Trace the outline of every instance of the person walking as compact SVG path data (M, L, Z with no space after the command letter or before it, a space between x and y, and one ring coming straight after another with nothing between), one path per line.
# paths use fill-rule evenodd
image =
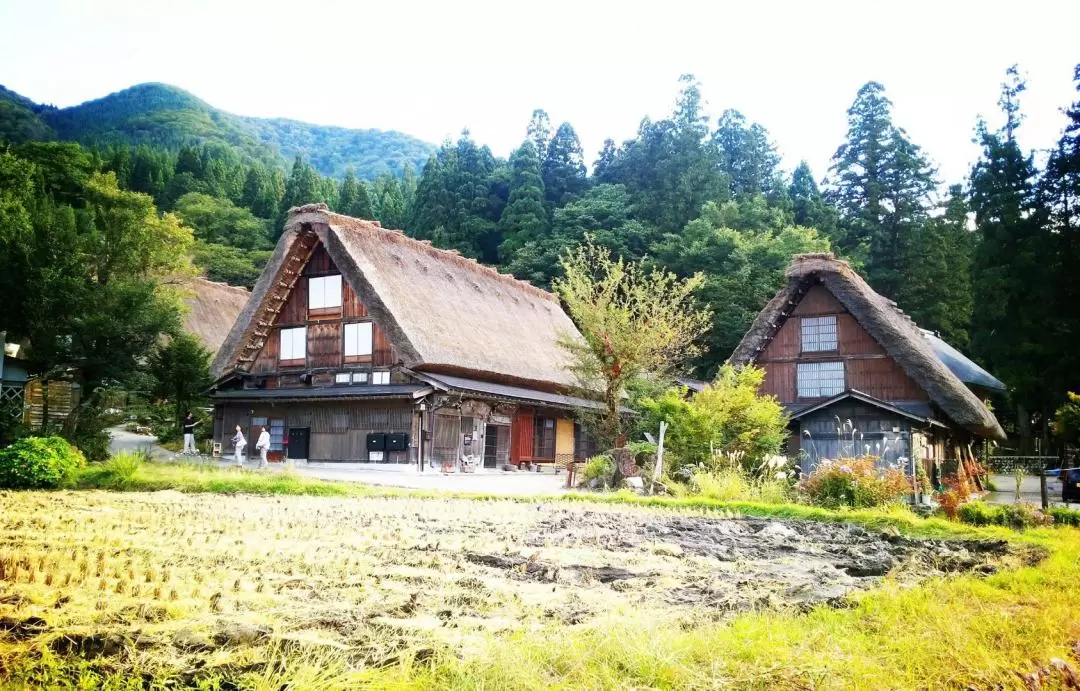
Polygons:
M243 459L242 455L247 443L246 439L243 434L241 426L237 423L236 428L236 433L232 440L234 444L235 456L235 463L236 467L241 468L243 467Z
M267 454L271 444L270 435L265 426L263 426L255 447L260 452L260 460L259 469L266 468L268 463L267 458Z
M197 455L198 453L195 442L195 427L201 422L195 420L192 412L189 410L182 424L183 439L184 441L182 455Z

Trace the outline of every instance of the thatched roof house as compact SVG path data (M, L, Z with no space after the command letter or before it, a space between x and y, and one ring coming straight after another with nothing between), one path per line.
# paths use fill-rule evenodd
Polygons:
M566 369L568 355L557 343L562 334L577 336L576 328L560 307L556 296L451 251L434 248L429 242L410 238L400 231L384 229L376 223L343 216L329 211L323 203L291 209L282 237L252 293L252 297L229 334L213 367L217 376L239 366L239 348L257 310L275 286L275 278L295 246L301 227L311 228L326 251L356 292L364 295L366 308L392 341L404 366L414 370L487 377L546 388L571 386L573 382Z
M811 411L837 417L831 408L845 400L847 405L877 405L881 410L904 411L928 427L947 428L980 438L1004 440L1002 427L977 394L1003 390L1005 385L936 336L919 328L895 303L878 294L846 263L829 254L808 254L795 256L786 273L786 283L760 313L730 358L734 364L757 363L766 369L765 390L778 396L796 420ZM889 429L902 429L902 425L889 425Z
M216 354L228 333L248 301L250 293L246 288L233 286L224 283L214 282L204 278L196 278L184 282L184 288L189 291L189 295L185 297L184 302L188 310L183 317L183 330L197 337L210 352Z
M245 305L224 340L213 365L219 409L216 431L226 443L235 424L280 426L291 451L312 459L383 461L377 435L406 435L407 449L395 448L395 460L454 462L481 454L490 466L554 461L586 453L583 434L574 426L572 410L596 406L596 402L573 396L568 356L558 341L581 337L553 295L460 255L371 222L335 214L321 203L291 209L281 238Z

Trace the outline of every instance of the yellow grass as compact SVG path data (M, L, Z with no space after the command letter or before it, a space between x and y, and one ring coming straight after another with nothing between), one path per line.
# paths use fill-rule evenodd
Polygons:
M864 688L1024 688L1019 676L1059 658L1078 666L1071 650L1080 637L1080 529L1064 528L1018 532L960 527L900 513L839 513L738 503L747 513L861 522L895 532L1003 539L1049 550L1049 557L1037 565L1011 568L991 576L953 575L917 581L898 573L873 590L850 596L846 608L819 607L807 613L773 608L734 615L664 603L663 592L728 567L733 579L747 566L673 555L655 544L616 553L588 530L570 544L556 544L530 532L539 515L574 516L600 512L615 525L630 518L717 515L674 500L651 500L648 506L391 497L300 497L82 491L0 494L0 626L44 620L42 630L22 636L0 630L0 686L15 688L126 688L143 677L217 689L223 681L252 689L405 688ZM655 583L621 591L595 582L536 581L471 563L466 553L534 557L554 563L592 563L656 572Z

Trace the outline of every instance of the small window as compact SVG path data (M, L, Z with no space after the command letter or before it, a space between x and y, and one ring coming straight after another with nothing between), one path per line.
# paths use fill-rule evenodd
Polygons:
M368 372L356 372L352 374L352 382L355 384L366 384L368 381Z
M371 322L363 322L359 323L344 324L344 356L349 357L370 356L372 353L372 344L373 328Z
M837 323L835 315L819 317L809 317L801 319L801 352L812 352L833 351L837 350Z
M337 373L335 376L335 383L340 384L350 384L352 381L352 375L349 373Z
M341 308L341 274L322 277L310 278L308 282L309 300L309 309Z
M797 365L797 388L798 396L804 398L817 398L836 395L843 392L845 387L845 374L843 362L822 362L818 363L801 363Z
M280 332L280 360L284 361L289 360L304 360L306 357L306 327L283 329Z
M381 371L377 372L373 372L371 382L375 385L388 385L390 382L390 373L387 371Z

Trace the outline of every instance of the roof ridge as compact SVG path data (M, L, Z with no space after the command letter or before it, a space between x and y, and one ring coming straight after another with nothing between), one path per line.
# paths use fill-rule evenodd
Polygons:
M512 274L502 273L495 268L481 263L473 258L464 256L457 249L446 249L435 247L430 240L411 237L400 229L383 228L377 221L360 219L331 211L325 203L316 203L291 208L288 213L289 217L302 214L321 214L327 216L328 224L351 230L378 233L383 235L387 240L408 245L438 261L444 261L472 272L492 277L508 286L517 288L537 298L559 304L557 296L524 280L516 278ZM345 223L334 223L334 219L341 219Z

